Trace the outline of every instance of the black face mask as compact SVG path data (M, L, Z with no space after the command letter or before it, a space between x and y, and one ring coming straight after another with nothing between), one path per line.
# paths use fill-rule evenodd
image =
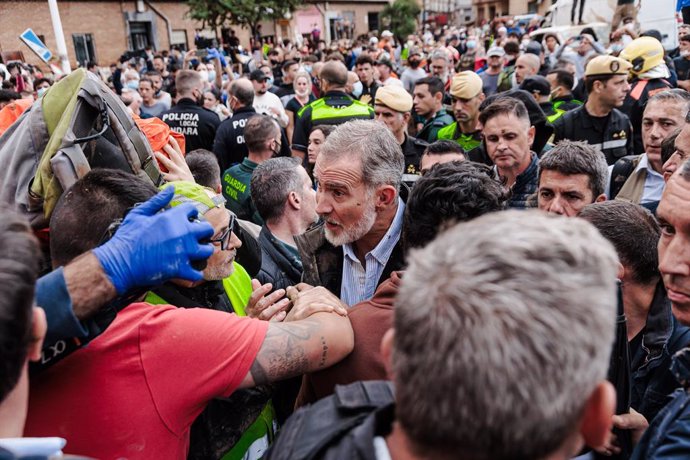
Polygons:
M279 64L279 61L274 59L270 59L271 64L275 66L275 65Z
M421 62L422 61L413 60L411 61L409 61L409 63L410 67L414 69L414 68L418 68Z

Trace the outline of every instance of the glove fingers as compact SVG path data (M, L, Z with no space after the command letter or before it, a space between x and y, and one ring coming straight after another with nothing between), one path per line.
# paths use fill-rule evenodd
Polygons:
M155 214L169 204L174 195L174 187L168 187L147 201L134 208L129 214L134 214L150 216Z
M213 245L209 244L205 244L201 245L198 245L195 251L190 251L189 256L190 259L195 260L206 259L210 257L214 251Z

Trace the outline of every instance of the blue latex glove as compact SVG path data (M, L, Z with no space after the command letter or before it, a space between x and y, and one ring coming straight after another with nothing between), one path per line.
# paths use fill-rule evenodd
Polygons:
M171 200L174 195L174 187L169 187L146 202L131 210L112 238L107 242L93 251L116 289L118 295L123 295L133 287L152 286L172 278L179 278L195 281L202 280L202 273L192 267L191 261L209 258L213 252L213 246L209 244L200 244L200 240L212 238L214 231L209 223L195 220L198 214L197 209L191 204L184 204L159 213Z
M208 58L210 59L214 59L219 58L222 69L226 69L227 63L224 56L220 51L215 48L209 48L208 51Z

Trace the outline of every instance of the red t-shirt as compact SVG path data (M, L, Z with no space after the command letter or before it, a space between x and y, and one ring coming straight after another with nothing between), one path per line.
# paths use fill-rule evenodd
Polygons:
M135 303L122 310L107 330L90 344L31 380L29 411L24 436L60 436L68 440L65 452L100 458L185 459L189 444L189 428L211 398L228 396L238 387L249 370L264 340L269 323L206 309L184 309L171 306Z

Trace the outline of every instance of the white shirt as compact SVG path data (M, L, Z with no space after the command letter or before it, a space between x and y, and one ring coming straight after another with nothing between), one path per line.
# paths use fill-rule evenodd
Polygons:
M401 235L403 216L405 206L402 200L398 197L398 207L394 218L388 230L376 247L365 255L365 268L361 263L354 251L352 244L346 244L342 246L344 255L343 268L340 297L345 304L352 306L358 303L372 298L375 292L384 269Z
M403 83L398 79L391 76L389 78L384 81L381 82L381 85L386 86L396 86L403 87Z
M257 113L267 115L273 117L283 128L287 126L289 120L282 103L279 97L273 93L268 91L262 95L255 94L253 106ZM279 116L276 116L270 108L276 108L279 112Z
M392 459L385 440L382 436L378 436L373 439L374 449L375 456L376 460L392 460Z

